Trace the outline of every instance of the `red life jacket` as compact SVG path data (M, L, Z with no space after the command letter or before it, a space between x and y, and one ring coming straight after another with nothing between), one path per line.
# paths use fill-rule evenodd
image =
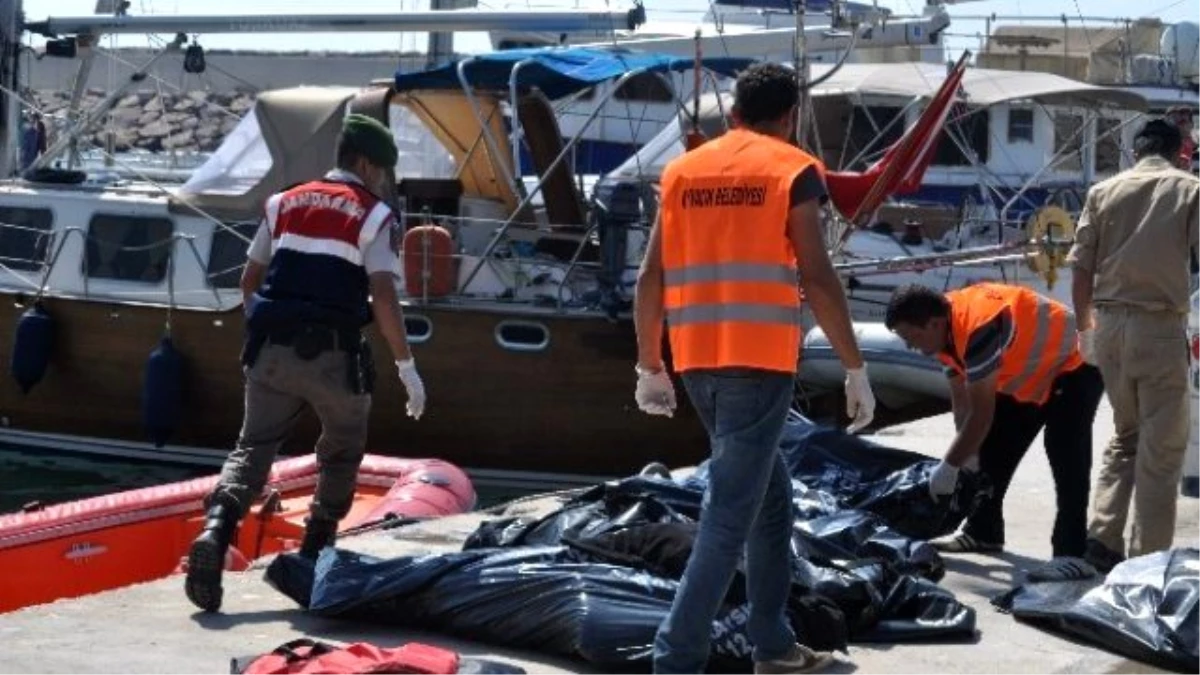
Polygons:
M459 670L459 655L455 652L422 643L410 643L394 648L383 648L366 642L358 642L340 646L302 638L284 644L269 653L251 659L241 668L235 658L231 672L250 674L284 674L319 673L342 674L389 673L454 674Z

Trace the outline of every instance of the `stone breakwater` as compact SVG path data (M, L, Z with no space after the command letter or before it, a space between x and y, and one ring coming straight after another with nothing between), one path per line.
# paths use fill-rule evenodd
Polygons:
M120 153L137 149L150 152L175 151L182 152L213 152L253 106L254 98L252 94L237 92L209 92L196 90L182 93L150 91L132 92L121 99L102 121L82 136L85 144L90 142L101 148L108 147L111 135L111 152ZM66 116L70 96L69 92L40 90L33 92L34 102L43 113L51 140L67 126ZM81 110L89 109L105 97L105 91L90 88L81 101Z

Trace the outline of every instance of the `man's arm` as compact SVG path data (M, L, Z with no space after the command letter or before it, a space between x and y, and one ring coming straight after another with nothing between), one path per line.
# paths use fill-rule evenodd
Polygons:
M396 361L403 361L411 358L404 322L403 314L394 285L394 278L391 272L376 272L369 275L369 282L371 294L371 301L374 318Z
M996 392L997 371L981 379L965 385L966 405L962 423L945 456L945 463L960 468L979 452L980 448L990 429L994 418Z
M969 405L967 391L964 379L961 375L953 374L948 379L953 418L956 431L961 431Z
M798 204L790 210L788 218L788 237L796 252L800 276L800 284L817 320L845 368L856 369L864 365L851 324L849 308L841 285L826 250L819 219L819 200L809 199Z
M1093 327L1092 304L1094 289L1094 280L1095 260L1098 234L1094 220L1094 198L1090 191L1084 205L1075 234L1075 241L1066 259L1072 270L1072 298L1077 330L1084 331Z
M389 218L365 250L364 265L368 274L373 316L396 361L403 361L411 358L404 321L403 313L395 287L395 280L400 274L398 258L392 246L392 223Z
M270 232L264 219L257 230L247 250L247 262L240 279L239 286L243 296L243 306L248 307L250 303L250 296L261 287L272 254Z
M652 227L646 251L639 270L635 293L635 310L634 317L638 348L638 366L646 370L653 371L662 368L662 338L665 313L664 302L664 277L661 253L661 218L657 217Z

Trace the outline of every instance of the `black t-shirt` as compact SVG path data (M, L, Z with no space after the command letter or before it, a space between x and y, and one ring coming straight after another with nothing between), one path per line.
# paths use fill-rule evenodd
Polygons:
M809 199L819 199L821 204L827 203L828 199L827 189L816 167L811 166L798 174L791 187L789 208L793 208Z
M964 356L965 379L969 383L979 381L996 371L1000 366L1002 354L1013 337L1013 325L1010 311L1005 308L996 318L975 330L968 338ZM945 371L947 376L953 378L958 374L952 369L946 366Z

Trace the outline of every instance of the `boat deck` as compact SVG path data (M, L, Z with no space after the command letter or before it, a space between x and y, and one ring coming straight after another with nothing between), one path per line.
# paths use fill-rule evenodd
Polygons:
M263 581L261 563L249 572L228 574L222 615L202 615L185 600L180 576L105 593L31 608L0 616L0 633L6 644L0 672L228 673L230 658L265 652L301 635L340 641L367 640L390 646L416 639L459 650L464 654L508 662L532 672L595 672L586 664L430 634L415 633L379 625L357 624L309 616ZM999 556L946 556L948 573L941 583L977 611L979 636L976 643L940 644L851 645L848 658L831 672L921 672L925 673L1004 672L1158 672L1154 668L1034 629L992 609L988 599L1007 588L1015 575L1049 555L1049 533L1054 511L1054 491L1049 469L1039 438L1018 471L1007 500L1009 552ZM378 555L401 555L456 550L482 520L497 517L493 514L474 513L345 540L339 545ZM876 441L928 454L942 451L950 443L953 425L947 414L888 429ZM1176 546L1198 546L1199 500L1180 497ZM1111 409L1103 402L1096 424L1096 461L1112 432ZM559 503L553 498L539 498L510 507L509 515L552 510Z

